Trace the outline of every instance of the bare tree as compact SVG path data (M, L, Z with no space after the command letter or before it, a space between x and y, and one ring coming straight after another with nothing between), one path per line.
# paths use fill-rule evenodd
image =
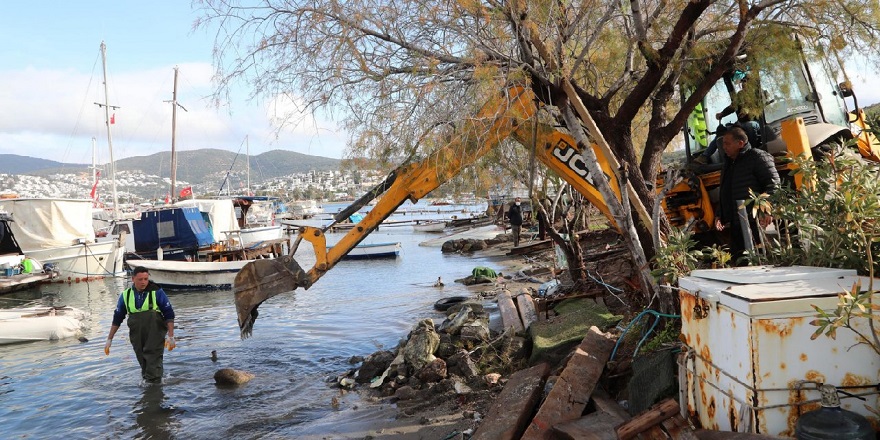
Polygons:
M606 141L613 160L625 166L637 202L651 211L654 201L652 186L658 176L661 153L683 127L689 114L745 48L750 50L756 63L793 54L791 32L824 43L829 55L846 57L855 51L877 59L879 5L875 0L816 2L808 0L631 0L627 2L592 0L565 2L538 0L405 1L369 0L264 0L257 2L226 0L200 0L203 17L196 25L217 30L215 57L218 100L236 80L250 82L255 97L289 96L304 114L322 108L337 112L351 137L350 151L386 160L418 156L448 140L461 121L473 116L489 96L512 84L529 83L540 101L542 119L562 126L583 143ZM628 245L639 263L651 257L653 244L647 229L640 227L636 238L627 232ZM607 200L625 231L634 228L625 200ZM689 97L682 101L677 91L687 87ZM472 134L472 142L480 142L481 134Z

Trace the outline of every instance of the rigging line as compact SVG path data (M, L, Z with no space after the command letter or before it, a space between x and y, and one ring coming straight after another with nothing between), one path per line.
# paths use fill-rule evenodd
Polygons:
M223 187L228 183L232 184L229 181L230 174L237 160L237 157L240 155L242 146L244 145L245 141L243 140L240 144L237 152L233 159L232 163L227 171L225 176L218 191L218 195L222 195Z
M68 142L65 149L61 162L65 163L62 168L66 166L68 155L71 149L74 136L79 132L79 128L87 101L88 101L88 91L91 90L92 85L97 64L100 58L97 55L92 68L92 74L89 78L89 80L78 115L77 116L75 124L68 138Z

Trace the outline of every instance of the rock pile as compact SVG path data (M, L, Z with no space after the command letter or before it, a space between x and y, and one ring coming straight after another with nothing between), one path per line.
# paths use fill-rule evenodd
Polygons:
M478 302L466 301L452 307L446 311L447 317L440 325L435 325L431 318L424 319L417 323L406 339L393 350L378 351L365 358L359 367L336 379L343 388L355 388L358 384L366 385L398 403L408 402L415 405L421 402L437 402L438 397L461 399L472 393L489 392L503 384L497 379L522 366L526 358L526 340L509 332L492 336L489 327L489 315Z
M481 239L465 238L448 240L442 244L441 251L444 253L471 253L488 249L488 248L502 243L512 242L512 234L500 234L495 237L488 239Z

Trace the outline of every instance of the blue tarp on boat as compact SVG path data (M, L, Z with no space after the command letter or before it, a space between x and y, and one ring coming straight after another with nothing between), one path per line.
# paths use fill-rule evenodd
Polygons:
M169 208L143 212L141 218L133 222L133 232L135 240L135 248L137 252L146 252L155 251L158 247L169 248L194 249L211 245L214 240L209 228L199 210L193 206L183 208Z

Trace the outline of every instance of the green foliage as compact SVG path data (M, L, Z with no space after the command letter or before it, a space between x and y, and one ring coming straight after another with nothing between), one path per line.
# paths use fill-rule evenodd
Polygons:
M877 164L867 162L857 157L850 146L837 149L823 161L801 158L795 160L804 183L798 190L790 182L771 196L762 195L753 198L753 210L771 213L780 236L766 239L765 252L749 256L752 263L787 265L795 264L856 269L862 274L873 273L878 269L871 256L876 254L880 240L880 173Z
M701 249L696 249L697 243L690 232L683 229L673 228L667 237L666 245L657 249L654 259L654 268L651 273L661 283L675 284L680 276L686 275L695 269L709 267L727 267L731 257L729 251L715 245Z
M656 333L656 335L644 344L640 351L642 352L649 353L659 349L666 345L677 341L681 331L680 324L681 324L680 320L673 320L671 319L666 321L664 329Z
M767 240L765 253L749 255L753 262L787 265L794 264L855 269L873 280L864 292L858 282L849 291L840 293L838 305L834 310L826 311L814 305L818 317L810 323L817 327L811 339L824 335L834 339L839 328L849 329L856 334L860 344L867 344L880 355L880 340L873 322L879 318L874 312L877 306L872 303L874 293L873 277L878 267L874 260L880 241L880 169L877 164L864 161L853 150L854 146L852 142L840 146L818 163L810 158L796 159L799 170L796 175L804 180L799 189L789 184L770 197L754 197L755 210L772 214L777 230L781 231L777 239ZM857 324L865 319L868 323L867 330Z
M836 333L839 328L845 328L854 332L860 344L868 345L878 354L880 354L880 342L877 338L877 331L871 324L868 332L854 326L854 320L867 320L872 323L880 318L873 313L879 307L872 303L872 297L876 292L871 289L861 292L861 285L858 281L852 287L850 291L840 293L837 308L829 313L814 305L814 309L817 313L817 318L809 323L817 327L816 331L810 336L812 341L823 335L836 340Z

